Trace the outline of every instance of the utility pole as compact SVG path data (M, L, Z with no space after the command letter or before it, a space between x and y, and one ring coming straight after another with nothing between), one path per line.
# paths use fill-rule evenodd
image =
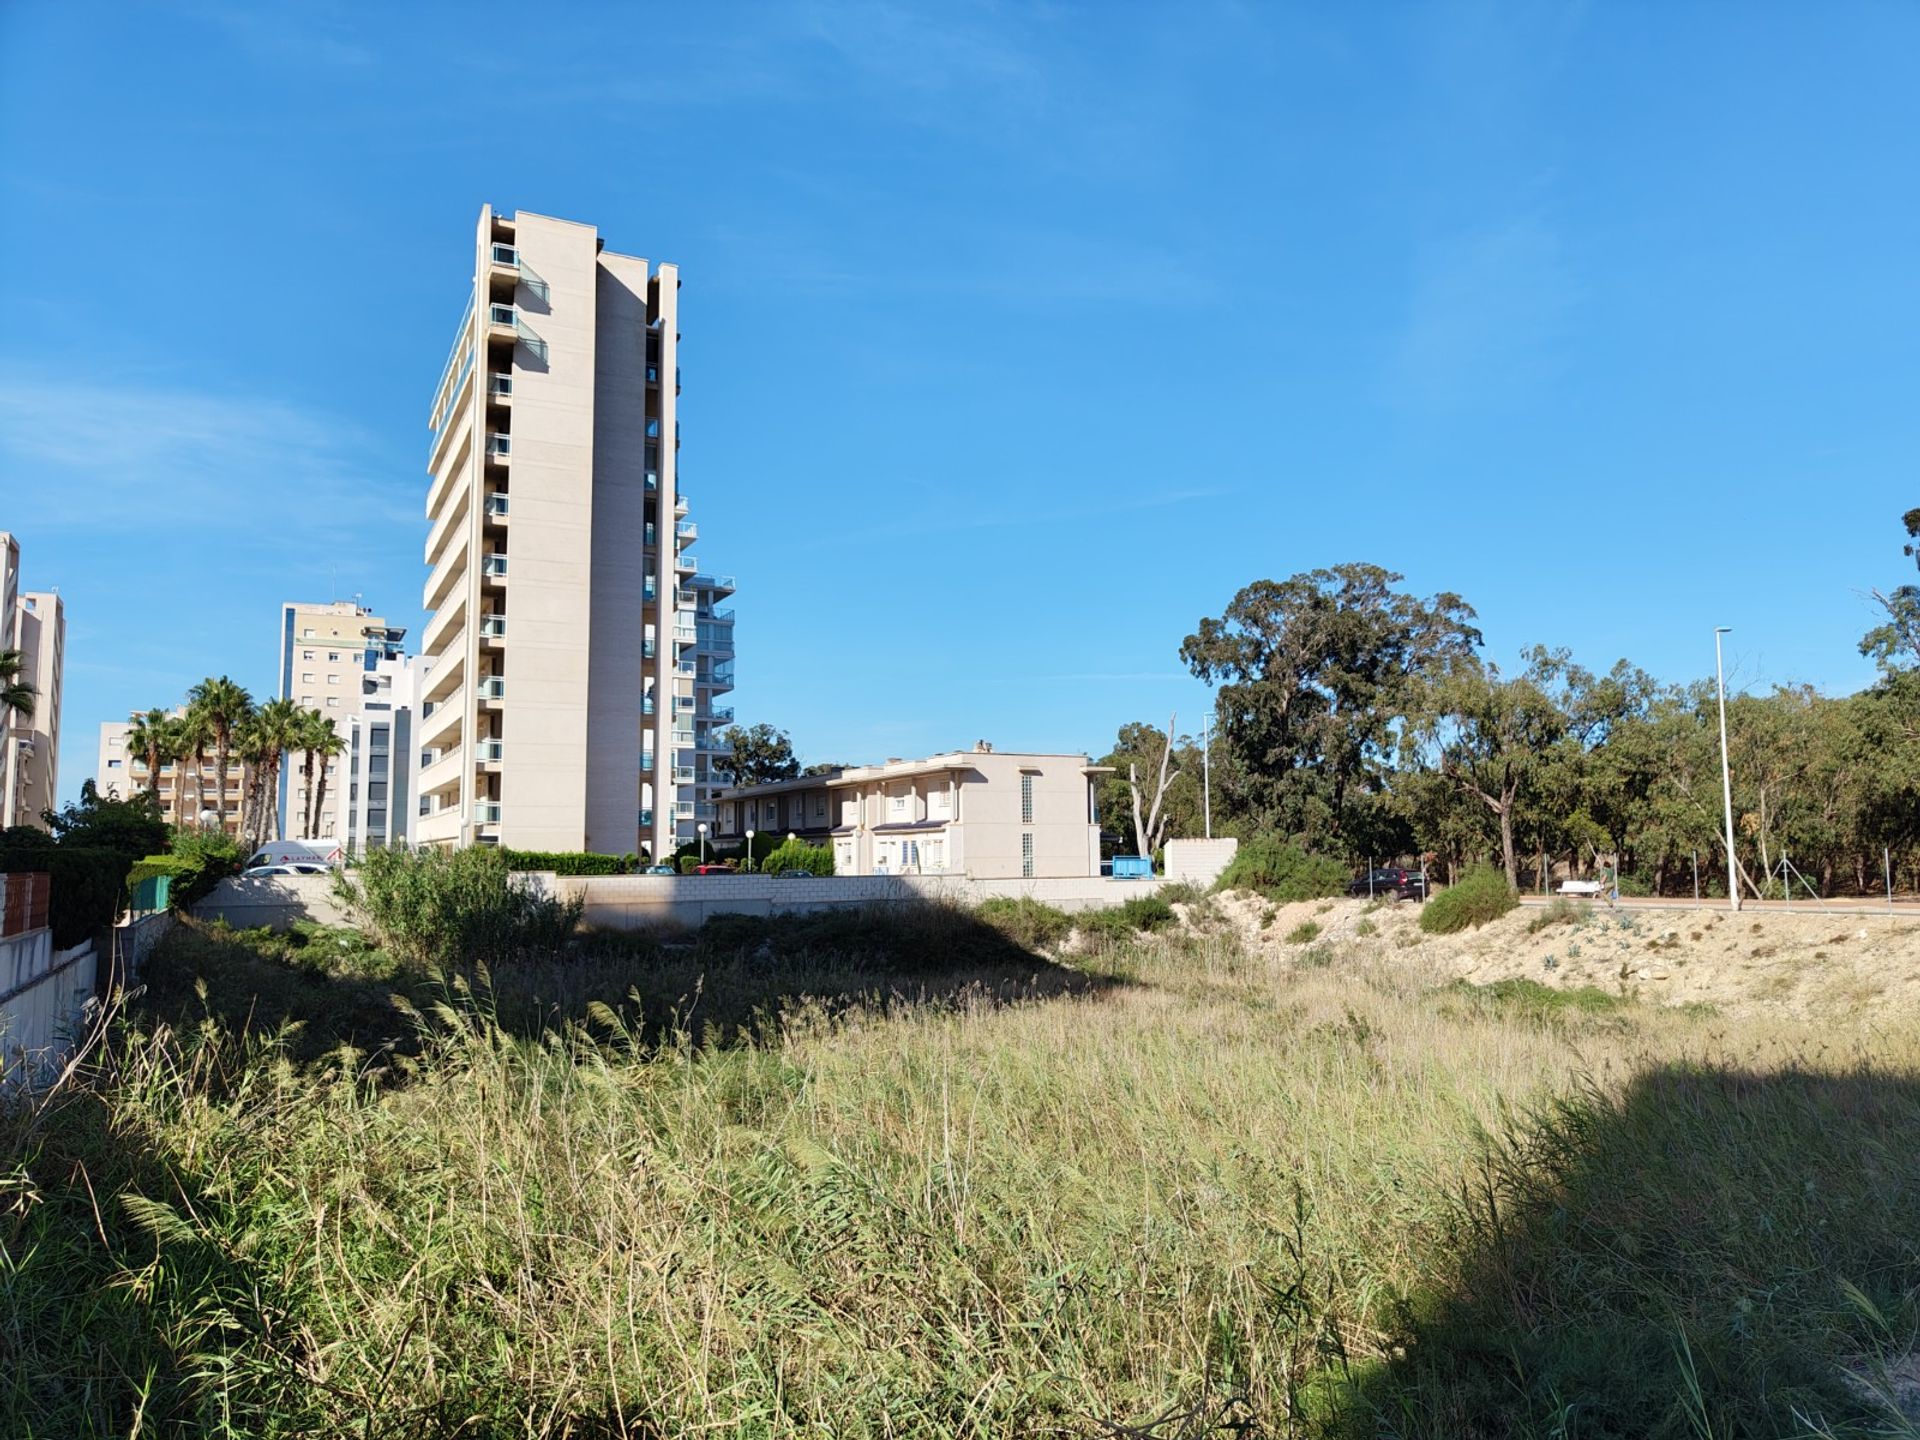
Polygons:
M1203 813L1205 838L1211 840L1210 781L1210 714L1203 718Z
M1730 631L1731 627L1715 627L1716 671L1718 690L1720 741L1722 765L1724 812L1730 910L1737 912L1741 909L1734 841L1733 815L1731 797L1726 716L1726 701L1721 636Z

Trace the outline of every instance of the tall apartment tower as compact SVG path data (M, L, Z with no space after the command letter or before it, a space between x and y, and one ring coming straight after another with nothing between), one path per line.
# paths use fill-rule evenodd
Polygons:
M422 634L417 843L493 843L528 849L663 853L713 819L725 758L715 731L733 718L712 702L732 688L732 613L715 605L733 591L731 578L701 574L689 547L697 536L678 471L678 267L606 251L593 226L521 212L508 216L483 207L478 220L473 287L431 406L425 607L432 615Z
M0 716L0 826L26 825L43 826L42 813L54 807L56 798L64 663L64 612L61 598L54 592L22 592L19 587L19 546L12 534L0 531L0 649L18 650L22 660L18 678L35 690L31 716Z
M405 633L355 601L284 603L281 616L279 696L327 716L336 733L351 744L361 714L372 706L391 706L391 680L379 667L399 659ZM352 782L341 780L350 763L344 758L329 762L328 790L321 815L313 818L314 838L340 839L359 849L352 821L357 799ZM282 765L279 800L280 834L305 839L303 757L296 753ZM386 817L381 816L380 832L387 833Z

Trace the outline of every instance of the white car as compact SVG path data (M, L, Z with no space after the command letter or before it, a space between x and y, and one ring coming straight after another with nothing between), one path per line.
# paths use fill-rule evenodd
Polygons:
M293 875L325 875L330 873L329 867L321 864L308 862L292 862L288 863L261 865L250 867L243 872L244 878L254 878Z

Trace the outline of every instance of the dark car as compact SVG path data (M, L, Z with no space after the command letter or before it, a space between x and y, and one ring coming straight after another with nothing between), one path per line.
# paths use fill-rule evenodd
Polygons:
M813 872L803 869L789 868L776 872L778 878L787 878L810 879L815 878Z
M1348 887L1349 895L1359 897L1383 897L1417 899L1426 899L1426 878L1423 872L1399 867L1384 867L1368 871L1351 881Z

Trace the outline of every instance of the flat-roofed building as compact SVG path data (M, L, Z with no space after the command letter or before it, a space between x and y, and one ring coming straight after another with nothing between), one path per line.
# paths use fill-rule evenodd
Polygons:
M14 535L0 530L0 648L20 652L19 680L34 690L31 714L0 714L0 826L28 825L44 828L43 813L53 808L56 800L64 666L64 608L57 592L21 590L20 547Z
M790 813L796 796L810 828L803 836L831 839L838 875L948 873L977 878L1063 878L1096 876L1100 873L1099 830L1095 805L1096 783L1109 769L1092 764L1086 754L997 752L982 743L971 750L949 752L917 760L891 759L880 765L847 769L829 777L813 777L723 792L719 803L734 840L744 835L748 814ZM823 831L810 824L816 795L823 801L830 822Z
M405 630L394 627L357 601L286 602L281 609L279 696L325 716L348 747L331 765L327 792L312 825L314 838L339 839L355 846L353 782L346 778L358 718L372 702L391 705L394 663L401 660ZM278 800L279 834L300 839L306 824L303 755L296 750L282 762Z
M703 570L691 547L699 537L679 470L679 277L677 267L607 250L591 224L481 209L470 293L430 407L424 607L432 614L420 637L424 676L416 743L421 764L413 839L430 844L494 843L535 850L666 853L717 818L712 798L724 782L725 748L719 737L732 712L714 702L733 688L733 579Z
M246 772L242 761L230 758L226 781L227 808L224 817L217 816L218 773L210 743L197 772L191 762L163 759L152 787L164 818L191 824L210 824L219 818L229 834L238 834ZM150 788L145 756L128 753L127 743L133 727L127 720L101 723L95 782L101 794L127 800ZM185 706L177 706L169 713L176 718L185 714Z

